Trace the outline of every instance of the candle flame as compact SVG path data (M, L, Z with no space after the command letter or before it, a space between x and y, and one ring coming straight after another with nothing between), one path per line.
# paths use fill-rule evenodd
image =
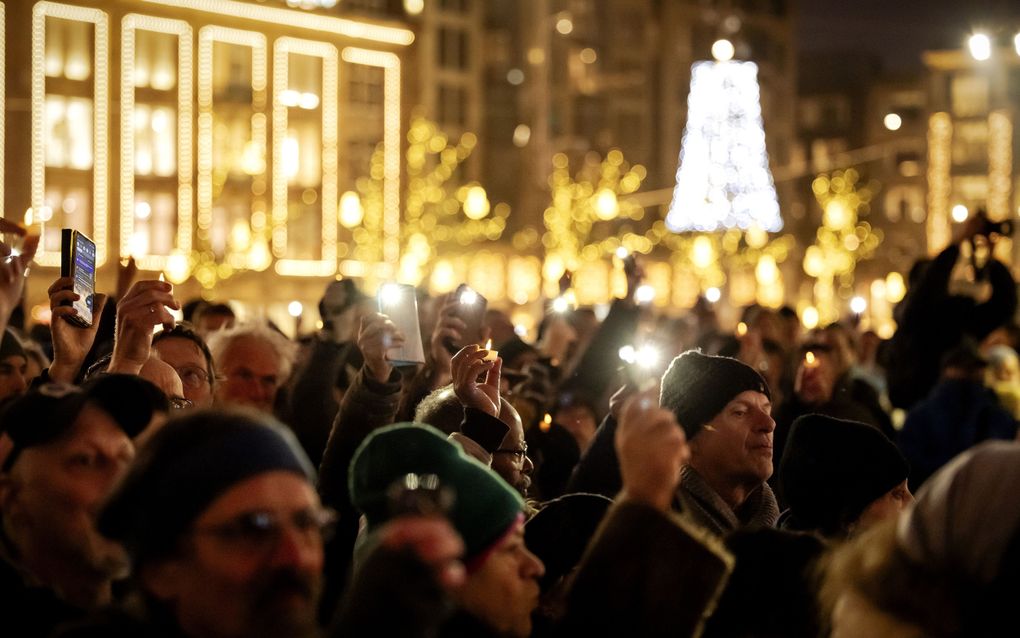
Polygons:
M551 414L546 413L540 425L540 429L544 432L548 432L550 430L552 422L552 418Z

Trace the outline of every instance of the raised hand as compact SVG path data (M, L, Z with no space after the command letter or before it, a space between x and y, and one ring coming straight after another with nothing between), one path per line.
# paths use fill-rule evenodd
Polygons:
M39 235L27 235L24 240L21 254L12 257L12 250L10 246L0 242L0 330L5 328L12 312L20 304L28 267L35 255L39 241ZM21 226L0 217L0 233L13 234L24 236L26 232Z
M434 386L438 387L445 384L451 379L452 371L452 354L448 349L446 343L459 343L467 326L456 314L456 310L459 304L451 293L444 297L437 321L430 340L430 352L432 361Z
M176 321L167 308L180 309L180 303L173 297L171 283L155 280L144 280L134 283L117 305L117 312L114 349L110 364L109 371L136 375L149 357L154 327L162 324L167 331L174 327Z
M500 378L503 359L486 360L485 358L489 351L481 348L475 344L471 344L461 349L452 359L452 367L453 385L456 396L464 406L474 408L498 418L500 410ZM479 384L478 379L485 372L485 381Z
M53 343L54 357L49 370L49 376L52 380L67 383L74 383L86 358L94 343L101 316L108 297L103 294L95 294L93 300L93 321L90 327L86 328L63 319L77 315L77 311L71 304L81 297L73 291L74 283L73 277L61 277L54 281L48 290L49 299L52 316L50 328Z
M398 331L393 323L385 314L373 313L362 318L357 340L358 346L364 358L366 372L374 379L380 383L386 383L391 375L393 367L388 358L387 352L390 348L403 346L405 339L404 335Z
M659 407L657 395L651 390L634 395L624 406L616 432L615 441L622 477L624 497L650 505L664 512L670 509L674 494L679 484L681 467L689 458L689 450L684 433L680 427L673 412Z

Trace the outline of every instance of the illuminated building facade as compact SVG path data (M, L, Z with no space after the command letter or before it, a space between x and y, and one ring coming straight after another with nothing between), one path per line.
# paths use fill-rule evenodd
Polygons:
M929 99L927 138L928 227L927 232L929 253L937 253L951 240L951 223L984 206L992 220L1016 219L1020 211L1020 173L1014 160L1020 140L1015 131L1017 109L1020 104L1020 55L1010 47L990 51L990 59L977 61L964 49L924 53Z
M69 0L62 2L0 1L4 24L2 98L3 215L40 226L43 237L39 264L58 267L60 227L77 227L96 240L98 266L134 255L142 270L165 271L173 282L193 278L222 297L264 301L267 279L242 273L265 271L292 278L287 298L301 297L302 286L321 290L321 278L366 268L350 259L351 231L338 223L339 201L370 168L370 157L380 142L385 147L385 217L398 219L402 114L401 68L414 33L391 19L345 17L323 4L307 10L283 1L193 0ZM37 295L55 275L50 268L35 269L31 290Z

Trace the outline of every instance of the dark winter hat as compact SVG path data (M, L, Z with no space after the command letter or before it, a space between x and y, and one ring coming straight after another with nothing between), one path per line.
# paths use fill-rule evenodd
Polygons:
M109 414L128 436L133 438L143 431L161 405L166 412L167 399L159 389L150 382L133 375L111 374L101 376L80 387L66 384L46 383L7 404L0 415L0 430L11 439L13 446L3 465L4 470L10 469L23 449L55 442L70 430L83 406L90 401Z
M572 570L578 563L612 502L611 500L601 495L581 493L567 495L547 502L540 511L529 520L524 528L526 545L530 551L540 558L545 566L545 573L540 582L543 592Z
M872 502L884 495L907 478L909 471L908 464L896 446L877 428L860 422L844 420L818 414L800 416L791 426L778 474L780 493L788 504L795 527L806 530L817 530L828 536L845 536L850 526Z
M393 484L408 474L435 475L442 486L453 491L453 503L448 514L451 523L465 541L465 561L470 562L481 555L505 534L522 516L524 505L522 498L492 470L464 454L461 448L447 440L438 430L423 424L403 423L377 430L364 441L355 454L349 469L349 486L352 503L366 516L370 531L394 516L388 493Z
M124 544L136 563L173 554L179 538L191 524L215 499L237 483L266 472L287 471L314 482L314 470L293 435L273 418L255 411L217 408L196 411L166 424L143 446L127 474L115 490L99 515L98 528L101 533Z
M719 356L706 355L696 350L690 350L674 358L662 378L660 398L660 405L674 412L688 439L699 433L704 425L713 419L736 396L746 391L760 392L771 399L771 393L765 381L757 371L737 359Z
M9 329L5 329L3 333L2 340L0 340L0 361L11 356L20 356L25 357L23 345L16 335Z

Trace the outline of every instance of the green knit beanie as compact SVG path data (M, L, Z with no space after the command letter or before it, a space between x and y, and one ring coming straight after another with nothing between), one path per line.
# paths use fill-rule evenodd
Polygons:
M408 474L436 475L442 486L453 491L454 499L448 514L451 523L464 540L466 562L477 557L503 536L522 514L524 507L523 499L492 470L466 454L437 430L428 425L408 423L402 423L377 430L364 441L355 454L350 465L348 483L352 502L366 517L370 532L394 516L388 497L389 487Z

